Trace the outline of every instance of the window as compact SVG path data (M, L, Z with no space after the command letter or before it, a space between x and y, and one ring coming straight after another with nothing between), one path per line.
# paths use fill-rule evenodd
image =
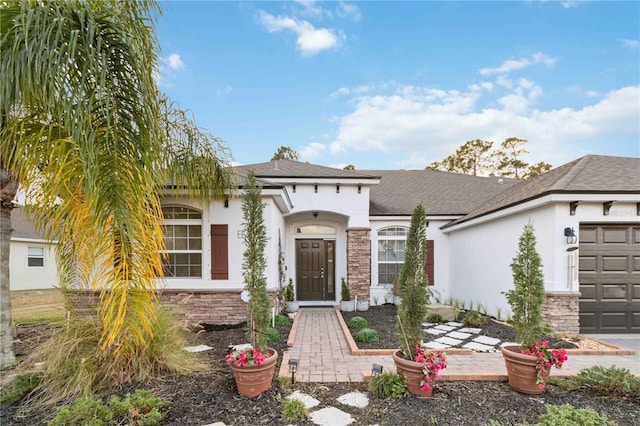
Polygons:
M400 227L384 228L378 232L378 285L393 285L398 278L404 261L407 235L409 229ZM435 249L433 240L427 240L425 246L427 252L425 260L424 271L427 275L430 286L434 285L434 251Z
M28 267L44 267L44 247L27 247L28 263Z
M163 261L164 275L169 278L176 277L183 277L202 278L202 212L187 207L175 206L164 206L162 210L165 220L163 226L163 234L167 256Z
M378 232L378 285L393 285L398 277L404 261L405 250L406 244L406 240L408 229L401 227L384 228Z

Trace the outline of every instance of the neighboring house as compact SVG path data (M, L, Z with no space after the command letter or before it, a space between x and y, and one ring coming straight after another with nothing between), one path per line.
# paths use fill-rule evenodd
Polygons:
M47 240L30 225L24 206L18 206L11 211L11 222L13 230L10 242L10 290L50 289L59 286L59 281L57 273L55 249L56 242Z
M526 181L495 177L481 177L426 170L368 170L349 171L286 160L235 167L240 187L250 170L255 171L265 202L264 219L270 239L266 248L268 286L273 293L290 278L294 280L296 297L302 306L335 306L341 298L340 278L346 279L352 295L378 305L391 300L391 288L402 264L407 233L413 208L420 202L425 206L429 222L427 233L428 258L426 268L434 291L441 299L479 308L506 320L511 313L503 293L512 287L511 265L524 224L534 224L547 292L545 317L556 330L575 332L640 332L640 159L589 155ZM243 256L241 198L235 197L205 205L185 198L162 198L167 249L166 278L162 283L165 300L180 306L189 321L224 324L244 321L242 265ZM576 233L575 242L565 234Z

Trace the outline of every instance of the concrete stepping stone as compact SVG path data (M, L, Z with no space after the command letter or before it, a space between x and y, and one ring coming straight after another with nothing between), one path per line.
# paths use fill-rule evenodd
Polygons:
M452 322L447 322L446 325L454 327L462 327L464 324L458 322L450 321Z
M466 333L477 334L481 332L483 330L479 328L462 328L458 330L458 331Z
M456 329L456 327L449 326L447 325L442 325L442 324L434 327L434 329L442 330L447 331L447 332L452 331Z
M360 392L353 392L340 396L337 400L342 404L358 408L365 408L369 403L369 398L364 394Z
M334 407L326 407L314 412L309 415L309 419L316 425L323 426L346 426L355 422L355 419L349 414Z
M433 335L440 335L445 334L448 332L444 330L434 329L436 328L433 328L424 330L426 333Z
M486 336L480 336L472 340L475 342L488 345L496 345L500 343L500 339L488 337Z
M195 346L185 347L182 349L188 352L194 353L206 351L214 349L214 348L207 345L199 345Z
M305 408L310 409L320 404L320 401L314 398L309 395L296 390L296 391L289 395L286 399L293 400L298 400L304 404Z
M481 343L473 342L469 342L462 346L465 348L470 349L474 351L485 352L495 351L495 346L485 345Z
M456 339L464 340L467 339L473 335L471 334L458 331L453 331L449 333L445 336L450 337Z
M435 349L437 350L442 349L446 349L451 347L451 346L446 344L434 341L429 341L431 342L424 343L423 346L424 347L431 349Z
M422 322L422 326L427 328L430 327L434 326L436 324L428 322L424 322L423 324Z
M451 346L455 346L460 344L463 341L457 339L445 336L439 338L434 340L435 342Z

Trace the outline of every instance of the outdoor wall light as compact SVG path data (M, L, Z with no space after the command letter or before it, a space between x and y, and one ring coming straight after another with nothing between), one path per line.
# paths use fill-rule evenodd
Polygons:
M376 363L372 364L371 375L373 377L378 375L382 373L383 371L383 366L378 364L374 364Z
M298 359L290 359L288 363L289 371L291 374L291 383L294 384L295 382L295 374L297 370L298 366Z
M566 239L567 244L575 244L577 241L577 236L576 236L574 228L570 227L566 227L564 230L564 235Z

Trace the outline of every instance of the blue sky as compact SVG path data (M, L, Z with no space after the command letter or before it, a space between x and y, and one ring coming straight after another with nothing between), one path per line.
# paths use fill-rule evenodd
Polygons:
M317 2L309 1L267 2L161 1L164 12L156 24L162 50L159 87L183 108L191 111L197 124L223 140L239 165L268 161L279 146L289 146L300 153L303 161L338 167L353 163L357 169L421 168L452 153L467 140L477 139L492 140L496 148L504 139L514 136L528 140L527 162L547 161L555 167L588 153L640 157L640 2L525 1L521 2Z

